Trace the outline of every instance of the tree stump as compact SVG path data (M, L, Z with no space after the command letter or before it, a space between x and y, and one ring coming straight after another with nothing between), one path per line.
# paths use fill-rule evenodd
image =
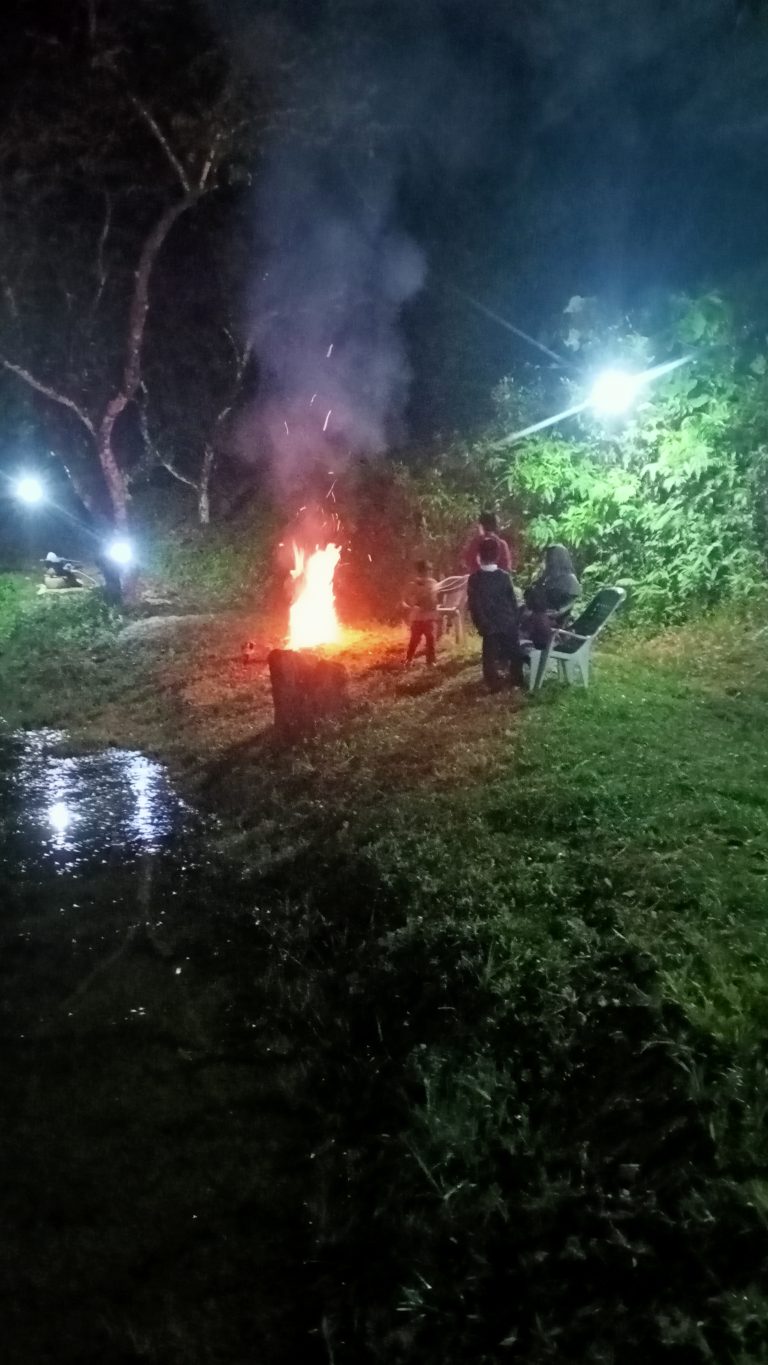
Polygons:
M268 656L276 729L281 738L292 740L311 732L318 722L341 713L348 703L346 670L341 664L318 658L310 654L274 648Z

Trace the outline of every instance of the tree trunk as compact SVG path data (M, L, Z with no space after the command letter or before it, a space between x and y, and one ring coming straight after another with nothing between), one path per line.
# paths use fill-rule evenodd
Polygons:
M311 732L320 721L340 714L348 705L346 669L341 664L317 658L303 652L275 649L268 656L277 734L290 742Z
M97 452L114 517L116 526L123 527L127 524L127 512L129 495L126 478L117 461L113 448L112 439L116 421L127 404L123 394L110 401L99 426L97 440Z
M115 455L113 440L116 423L128 405L136 398L141 381L142 350L150 301L149 290L154 266L166 239L176 221L195 201L195 195L187 194L185 198L167 207L158 219L144 242L134 277L135 282L129 313L122 381L120 389L108 403L98 428L97 441L98 455L117 526L126 526L129 497L128 483Z
M210 525L210 485L215 457L213 446L207 442L204 448L204 455L201 469L198 493L198 517L200 525L206 526Z

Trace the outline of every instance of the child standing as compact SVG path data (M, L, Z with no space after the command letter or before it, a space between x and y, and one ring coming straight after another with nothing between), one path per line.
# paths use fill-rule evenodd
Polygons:
M438 585L432 574L432 566L427 561L421 560L415 563L416 576L408 591L409 600L402 604L408 609L411 630L406 656L406 666L412 662L421 639L425 639L426 662L431 668L435 663L436 630L438 619Z

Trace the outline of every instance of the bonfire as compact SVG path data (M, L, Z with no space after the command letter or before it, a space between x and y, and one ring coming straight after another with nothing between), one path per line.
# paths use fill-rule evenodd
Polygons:
M335 571L340 559L341 548L333 543L307 554L294 543L293 549L294 561L291 576L294 581L294 597L289 616L288 647L294 650L311 649L319 646L338 644L341 639L341 627L336 612L333 583Z

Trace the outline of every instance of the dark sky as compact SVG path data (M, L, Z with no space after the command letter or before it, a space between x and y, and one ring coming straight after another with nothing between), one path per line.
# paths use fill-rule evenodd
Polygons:
M451 279L534 331L574 293L597 293L625 307L660 289L728 288L763 267L768 236L768 184L763 172L768 132L768 31L765 14L752 14L727 0L604 0L576 4L542 2L535 6L477 5L473 19L454 26L456 49L494 95L494 118L482 132L469 165L437 197L441 210L412 183L409 202L416 235L428 243L433 276ZM470 324L471 335L489 370L521 352L505 333L492 340L485 321ZM415 308L419 345L428 346L434 299L425 294ZM485 376L478 370L478 395Z

